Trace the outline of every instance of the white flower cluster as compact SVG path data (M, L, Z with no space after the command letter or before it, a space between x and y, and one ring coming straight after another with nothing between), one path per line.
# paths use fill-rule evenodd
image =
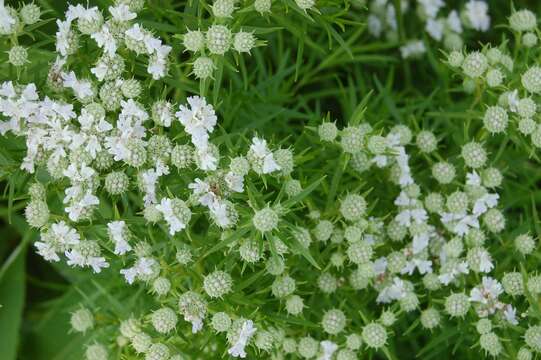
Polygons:
M464 27L477 31L488 31L490 27L490 17L488 13L488 4L480 0L469 0L460 11L453 9L445 15L441 14L447 4L442 0L419 0L415 1L401 1L402 18L408 15L411 7L416 7L415 12L424 26L426 32L434 41L443 42L445 48L451 50L457 50L462 48ZM378 38L384 35L388 40L398 41L398 23L395 5L392 1L382 0L372 0L369 5L370 14L367 19L368 29L371 35ZM421 57L426 51L425 44L420 39L411 39L399 49L403 58Z

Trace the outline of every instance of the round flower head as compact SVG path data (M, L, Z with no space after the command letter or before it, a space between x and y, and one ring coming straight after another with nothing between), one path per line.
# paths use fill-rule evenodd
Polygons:
M387 148L387 140L385 137L378 135L373 135L375 136L370 136L368 139L367 146L368 150L373 154L378 155L384 153Z
M364 214L366 210L367 206L366 201L363 196L356 194L349 194L341 200L340 207L340 211L343 217L347 220L351 221L355 221L359 220Z
M358 359L357 354L353 351L349 349L342 349L340 350L339 350L336 356L336 360L356 360Z
M27 51L24 47L17 45L11 48L8 53L8 59L9 63L17 67L19 67L24 65L29 62L28 61L28 55Z
M439 289L441 287L441 283L437 275L433 273L427 273L423 278L423 284L426 289L430 291L434 291Z
M284 276L277 277L274 281L271 289L274 296L278 298L284 298L290 295L294 292L296 287L295 280L288 275L282 275Z
M311 337L307 336L309 337L304 337L299 340L297 347L298 354L302 357L306 359L310 359L315 357L316 356L318 351L319 345L317 341Z
M253 34L254 33L241 31L237 33L236 33L233 40L233 47L237 52L242 53L249 53L251 49L255 46L256 40L256 39Z
M442 195L438 193L430 193L425 197L424 202L424 203L426 210L432 213L438 213L442 211L444 203L444 199Z
M223 312L218 312L213 315L211 322L211 324L214 330L218 332L227 332L231 325L231 319L227 313Z
M416 144L420 151L424 153L430 153L436 150L438 141L433 133L429 131L422 131L417 134L416 139Z
M466 212L468 205L468 197L466 193L460 191L456 191L451 194L447 197L446 205L448 209L451 213L457 214L461 214Z
M526 118L531 118L535 116L537 108L537 106L534 100L529 97L520 100L517 107L517 111L520 116Z
M292 354L296 352L297 350L297 344L294 338L284 338L282 342L282 350L287 354Z
M213 14L216 18L229 18L233 15L232 14L235 9L235 4L234 0L215 0L212 6L211 6Z
M379 320L384 326L389 327L393 325L396 321L397 320L396 316L392 311L388 310L387 310L383 312L382 313Z
M171 142L167 136L163 135L153 135L148 139L147 146L147 155L148 159L151 163L155 163L159 160L163 163L169 163L170 155L172 148Z
M331 236L333 232L334 228L334 226L330 221L326 220L321 220L317 225L314 230L314 235L318 241L327 241Z
M267 260L266 265L266 269L269 274L276 276L280 275L284 272L285 268L285 266L283 258L279 256L272 256Z
M160 343L153 343L148 349L145 354L145 360L168 360L170 357L170 351L168 347L164 344Z
M484 187L491 188L499 187L502 183L503 177L501 173L498 169L494 168L487 168L482 171L481 176L482 182Z
M231 45L231 41L232 35L230 30L226 26L222 25L213 25L207 30L206 37L206 44L208 49L211 54L223 55L228 51Z
M286 298L286 311L290 314L295 316L301 314L304 308L304 303L303 298L297 295L292 295Z
M350 160L350 164L353 170L354 170L359 173L362 173L370 168L372 164L368 155L363 152L358 152L353 154Z
M230 275L226 272L217 270L204 277L203 287L208 296L212 298L220 298L224 295L230 292L232 287L232 279Z
M526 344L527 345L533 350L538 353L541 353L541 326L539 325L533 325L535 326L530 326L526 331L524 335L524 339Z
M362 338L367 347L377 349L382 347L386 345L387 339L387 333L384 327L377 323L372 322L363 327L362 332Z
M41 8L33 3L29 3L24 5L23 6L20 10L20 15L22 22L26 25L32 25L36 23L40 20L41 14Z
M155 330L160 333L166 334L173 330L176 326L178 319L176 313L171 309L167 307L164 307L152 313L151 318L151 322Z
M241 259L249 263L255 263L262 259L262 255L261 250L259 244L255 241L250 240L243 242L239 248L239 252Z
M183 246L177 250L175 257L176 261L181 265L185 265L189 264L192 260L192 256L191 252L189 248L185 246Z
M338 283L337 279L329 273L328 272L324 272L319 276L318 281L318 286L321 291L325 293L333 293L337 290Z
M537 124L535 125L535 129L531 134L531 139L532 145L533 145L538 148L541 148L541 124Z
M346 347L351 350L357 350L361 348L362 344L362 339L361 335L354 333L349 335L346 338Z
M50 214L48 206L46 202L42 200L33 200L28 203L25 209L25 215L27 223L32 227L36 228L40 228L47 224Z
M209 57L201 56L196 59L193 64L193 73L196 78L204 80L204 79L211 78L213 74L215 67L213 60Z
M94 328L94 317L92 313L86 308L80 308L71 314L70 323L73 329L78 332L85 332L90 329Z
M509 25L512 30L519 32L528 31L534 31L537 25L537 21L536 17L534 13L526 9L522 10L514 11L509 18Z
M278 227L279 217L275 210L274 210L269 207L267 207L257 211L256 212L253 217L252 222L256 229L263 233L272 231Z
M390 134L398 136L400 146L404 146L410 143L413 137L411 130L406 126L404 125L397 125L390 129Z
M464 317L467 313L470 307L470 302L467 296L463 293L454 293L445 298L445 309L448 314L452 317Z
M301 193L303 189L302 188L300 181L295 179L290 179L289 181L288 179L284 185L284 190L287 196L291 198Z
M363 149L364 143L364 134L362 130L357 127L350 126L345 128L341 132L341 145L344 152L352 154L359 152Z
M538 43L538 39L539 40L536 34L532 32L528 32L522 35L522 41L523 45L527 48L531 48L535 47Z
M486 77L487 83L489 87L496 87L502 84L504 77L503 73L498 69L491 69L487 71Z
M333 309L326 312L323 316L321 323L324 331L330 335L334 335L338 334L344 330L346 323L346 318L344 314L341 310L337 309Z
M101 344L96 343L87 347L86 351L85 352L85 356L86 360L105 360L109 359L108 352L105 346Z
M464 60L464 56L462 52L456 50L451 52L448 56L447 60L448 64L452 67L457 68L461 66Z
M279 165L280 169L280 174L285 176L290 175L293 170L294 166L293 152L289 149L277 149L273 154L275 161Z
M433 165L432 170L432 176L441 184L448 184L452 182L455 176L456 171L453 165L447 162L440 162Z
M121 102L123 98L120 88L116 82L105 82L99 90L99 97L101 101L104 108L108 111L115 111L119 109ZM133 142L140 141L137 139L132 139Z
M268 331L264 330L261 330L256 333L254 340L254 345L260 350L268 352L271 350L274 344L274 339L272 333Z
M261 14L263 14L267 13L271 11L271 4L272 6L271 0L255 0L254 2L254 6L255 10Z
M535 295L541 294L541 275L531 275L528 279L527 283L527 287L529 292Z
M108 193L112 195L120 195L124 193L128 190L129 184L129 179L127 175L123 172L119 171L115 171L108 174L105 179L105 188Z
M126 98L131 99L136 98L141 94L142 90L142 89L141 85L139 81L135 79L129 79L122 82L121 89L122 93Z
M488 332L490 333L482 334L480 337L479 343L481 348L488 354L494 357L500 356L503 350L503 347L497 335L492 332Z
M531 93L537 94L541 92L541 67L537 66L533 66L524 73L521 78L521 82L524 88Z
M521 347L517 353L517 355L516 359L519 360L531 360L533 359L533 355L531 351L526 347Z
M371 260L373 252L372 246L367 243L363 241L358 241L350 244L347 250L347 254L348 258L352 263L359 264L365 263Z
M179 169L184 169L189 167L193 162L194 156L193 152L193 148L189 145L176 145L171 152L171 163Z
M483 118L483 123L486 129L492 134L500 133L506 130L508 123L508 115L505 109L499 106L489 106L486 111Z
M483 216L483 221L485 225L490 232L497 233L501 232L505 227L505 218L501 212L497 209L492 208L486 212Z
M520 252L523 255L528 255L532 253L535 249L536 247L536 241L528 234L521 234L515 238L514 243L516 250Z
M202 31L197 30L193 31L189 30L183 36L183 44L186 50L191 52L195 52L202 51L205 45L205 36Z
M295 0L295 2L299 8L305 11L310 9L314 7L315 5L315 0Z
M33 182L29 187L28 193L30 196L32 201L33 200L46 200L46 191L45 187L42 183L38 182Z
M466 56L463 62L461 67L465 74L467 76L471 78L476 78L482 76L488 68L488 62L486 56L479 52L472 52Z
M420 319L422 326L427 329L430 330L434 329L440 325L441 318L440 313L435 309L433 308L429 308L423 311L422 311Z
M331 142L335 140L338 134L338 130L335 123L333 122L325 122L318 126L318 134L321 140Z
M131 344L136 352L139 353L145 353L149 349L152 344L152 338L147 334L143 332L142 332L135 334L131 340Z
M167 278L163 277L158 277L153 281L152 286L152 291L159 296L164 296L168 294L171 288L171 283Z
M517 272L511 272L503 274L505 275L502 278L502 284L504 291L508 294L512 296L518 296L523 294L524 290L523 278L521 273Z
M125 320L120 323L120 327L119 329L121 334L126 337L132 339L137 333L138 335L141 331L141 325L140 321L134 318L130 318L126 320Z
M520 118L519 121L518 126L518 130L524 135L529 135L535 132L537 128L537 124L536 121L530 118Z
M489 319L485 318L478 320L478 322L476 324L476 329L479 334L486 334L492 331L492 323Z

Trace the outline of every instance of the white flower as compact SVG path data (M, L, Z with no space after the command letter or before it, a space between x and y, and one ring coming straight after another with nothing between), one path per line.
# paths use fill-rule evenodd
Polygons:
M321 347L322 349L322 353L318 360L331 360L334 354L338 348L338 345L333 342L328 340L325 340L320 342Z
M401 299L405 296L407 292L406 290L404 281L397 277L395 277L390 285L386 286L380 291L376 300L377 303L389 303L395 300Z
M65 208L65 212L67 212L69 217L71 221L78 221L82 214L84 210L90 206L97 205L99 204L99 199L95 196L89 192L83 196L81 200L72 204L72 205Z
M470 0L465 6L465 15L473 29L481 31L485 31L489 30L490 24L490 17L488 14L488 5L484 1L474 0Z
M169 232L172 236L186 227L186 225L174 212L172 207L172 203L171 199L163 198L160 203L155 208L160 211L163 215L164 219L169 225Z
M444 26L444 22L440 19L428 19L426 23L425 28L428 33L434 40L439 41L443 38Z
M420 5L423 10L424 14L430 19L435 18L437 15L440 9L445 6L445 3L441 0L418 0L419 5Z
M406 263L405 267L401 270L401 273L404 274L412 275L416 268L417 268L420 274L432 273L432 261L419 259L414 258Z
M401 47L400 46L400 50L402 58L406 59L414 57L418 57L426 52L426 49L424 43L420 40L412 40L407 43Z
M122 255L127 252L132 250L132 248L125 237L126 233L126 225L124 221L112 221L107 224L108 229L110 233L111 239L115 245L114 253L117 255Z
M276 162L271 151L268 149L266 140L255 137L253 137L251 147L250 145L250 150L257 159L262 160L263 165L262 168L262 173L267 174L277 170L281 169L279 165Z
M447 285L452 282L455 278L461 274L468 274L469 270L468 266L466 262L462 261L463 262L457 262L453 264L453 266L444 273L441 273L438 277L438 278L442 284Z
M35 241L34 245L37 249L37 253L41 256L47 261L54 261L56 262L60 260L59 256L57 255L55 246L53 244L39 241Z
M465 214L443 213L441 216L441 221L444 223L449 224L452 232L460 236L463 236L469 233L470 228L479 228L479 221L477 216Z
M367 21L367 25L369 33L373 36L377 38L379 38L382 32L383 28L381 20L376 16L372 14L371 13L368 17Z
M0 28L2 31L2 33L7 33L12 29L16 22L16 20L9 14L2 1L2 3L0 7Z
M76 266L83 267L90 266L95 273L100 273L102 268L108 268L109 266L105 258L98 256L83 256L79 251L72 249L73 250L66 251L65 255L68 259L67 264L71 266Z
M91 97L94 95L91 83L87 80L79 81L73 71L72 71L67 74L65 73L62 74L63 83L64 87L71 88L79 99L83 99Z
M512 305L508 304L507 303L504 307L504 311L503 312L505 318L509 323L513 325L517 325L518 324L518 320L516 318L516 310Z
M139 276L144 275L152 275L153 271L152 267L157 263L155 259L146 257L142 257L138 259L133 267L119 270L120 272L125 278L128 284L132 284Z
M514 90L506 93L507 101L508 106L510 111L516 113L518 110L520 100L517 89Z
M454 32L459 34L463 32L462 24L459 16L456 10L452 10L449 14L446 20L447 25L450 30Z
M399 214L395 218L398 223L402 225L407 227L411 226L412 221L415 221L417 223L422 223L426 221L428 217L426 210L421 208L415 209L407 209L401 210Z
M493 262L492 264L492 259L489 252L483 249L483 250L478 252L479 260L479 268L480 272L487 273L491 271L494 267Z
M58 26L58 30L56 33L56 51L63 56L67 56L70 44L71 22L58 20L56 22Z
M228 349L228 354L234 357L246 358L245 348L248 343L250 339L255 333L258 329L254 327L252 320L246 320L243 324L237 340L233 346Z
M489 194L489 193L484 195L475 201L472 211L474 215L479 216L484 213L489 209L495 207L498 203L499 195L497 194Z
M480 186L481 184L481 179L479 175L478 175L476 171L472 171L466 175L467 181L466 179L466 183L467 185Z
M494 302L503 292L503 288L500 283L496 280L490 277L484 276L482 279L482 284L472 289L470 293L470 301L474 302L478 302L483 304L487 304L490 302Z
M213 107L209 103L208 105L205 99L198 96L187 97L188 106L180 105L179 110L175 115L184 127L186 132L191 135L192 142L197 149L206 149L208 145L209 134L212 133L217 122L217 117Z
M374 261L373 266L374 271L375 275L380 275L384 274L387 268L387 260L385 257L381 257Z
M212 152L210 147L203 148L196 148L195 155L198 161L197 162L201 170L208 171L213 171L217 169L218 160Z
M136 18L137 17L136 13L130 11L129 6L125 4L119 4L115 6L110 6L108 9L114 20L118 21L119 22L124 22L132 20Z
M109 29L108 25L103 25L99 32L91 34L91 38L95 40L98 46L99 47L104 49L107 54L112 55L116 53L117 48L117 44L115 39Z
M228 187L233 191L238 192L240 193L244 191L244 177L240 175L234 174L234 173L230 171L225 175L224 179Z

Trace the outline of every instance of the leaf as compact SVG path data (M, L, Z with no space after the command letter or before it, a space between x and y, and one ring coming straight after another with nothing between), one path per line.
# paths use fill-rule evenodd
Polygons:
M18 253L15 259L6 270L0 282L0 343L0 351L2 354L1 358L4 360L13 360L17 358L17 352L25 298L25 274L26 252L25 250Z

